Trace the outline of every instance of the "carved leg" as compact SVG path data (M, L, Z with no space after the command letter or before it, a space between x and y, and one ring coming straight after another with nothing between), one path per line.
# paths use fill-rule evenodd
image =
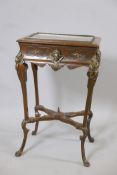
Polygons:
M93 143L94 141L94 139L95 138L91 137L90 128L90 123L93 116L93 115L92 111L88 118L87 124L88 132L88 137L89 141Z
M26 82L27 78L27 64L23 63L24 64L17 64L16 67L17 72L21 85L23 97L24 109L24 121L22 123L22 127L24 135L23 141L21 146L19 150L20 151L17 151L15 155L17 156L21 156L22 153L26 143L27 138L28 130L26 127L26 122L29 118L28 111L27 96Z
M91 107L91 104L92 100L93 90L97 77L98 73L93 70L89 68L88 75L87 73L88 77L88 87L87 85L88 89L87 98L86 102L85 111L83 123L83 136L81 138L81 147L82 157L84 164L84 166L88 166L86 167L90 166L89 162L86 159L85 154L85 150L84 146L87 135L89 139L89 140L93 142L93 140L90 135L90 122L92 115L91 113L90 117L89 114L91 110L90 111ZM89 116L89 120L88 117L88 115Z
M92 138L90 136L90 122L92 115L90 115L89 120L87 119L88 117L89 112L91 107L92 95L93 91L94 83L93 79L90 79L89 77L88 84L88 91L86 104L85 111L84 119L83 124L83 136L81 136L81 147L82 157L84 165L84 166L89 167L90 165L86 158L85 154L85 150L84 146L87 135L89 139L91 139L92 142Z
M39 104L39 100L38 87L38 79L37 74L38 66L37 65L32 63L32 65L31 63L33 73L34 81L35 92L35 96L36 106L40 105ZM32 131L32 135L36 135L38 129L39 121L37 121L35 125L35 129L36 130ZM35 117L39 117L40 115L36 107L35 108Z
M90 165L90 164L87 160L85 154L85 150L84 146L86 138L88 133L87 132L89 131L85 130L83 132L83 136L80 136L81 142L81 148L82 158L84 165L84 166L89 167Z
M22 127L24 136L21 147L20 148L15 154L16 157L18 157L22 155L26 142L28 133L29 130L26 128L26 124L25 119L22 123Z
M97 51L93 58L91 59L88 72L87 74L88 76L88 86L87 84L88 90L86 103L85 110L84 120L83 123L84 127L87 127L87 123L88 113L90 113L91 109L91 104L92 100L93 90L95 84L98 76L98 71L100 63L100 60L101 54L98 48Z
M88 83L88 91L86 104L85 111L84 119L83 123L84 127L87 127L88 131L88 138L90 142L94 142L94 138L91 137L90 130L90 124L93 114L91 111L91 105L93 92L94 86L96 82L97 78L97 74L94 74L94 76L92 76L91 72L88 72L88 78L89 76ZM90 113L89 115L87 114Z

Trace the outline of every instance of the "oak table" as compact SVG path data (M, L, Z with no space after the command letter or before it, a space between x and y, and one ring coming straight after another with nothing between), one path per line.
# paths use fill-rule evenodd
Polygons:
M100 38L90 35L74 35L60 34L40 33L36 33L29 36L19 39L18 42L20 47L20 51L16 57L16 68L17 72L21 85L24 107L24 119L22 123L23 134L24 134L22 143L20 149L14 154L17 156L21 156L23 152L26 142L29 129L25 126L29 123L35 123L35 128L32 133L34 136L37 132L39 121L55 120L59 120L65 123L69 124L82 131L82 136L80 136L81 142L81 150L82 158L83 162L86 167L90 166L90 164L87 160L85 154L85 150L84 146L87 136L90 142L94 142L94 140L91 136L90 131L90 122L93 114L91 110L91 105L93 90L96 81L98 76L98 72L100 63L100 49L99 51ZM49 65L55 72L66 65L69 69L73 69L82 66L88 67L88 83L87 87L88 89L86 102L85 109L81 111L77 112L61 112L58 107L58 111L51 110L39 104L38 81L37 71L39 66L44 67L42 66ZM35 113L34 117L30 117L28 111L27 88L26 89L27 74L27 70L28 66L27 63L31 63L33 74L34 79L35 95ZM83 122L81 123L74 121L72 118L77 116L83 116ZM46 115L41 115L39 111L43 111Z

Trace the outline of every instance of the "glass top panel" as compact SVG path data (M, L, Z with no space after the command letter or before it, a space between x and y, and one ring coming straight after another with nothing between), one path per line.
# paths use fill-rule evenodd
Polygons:
M92 41L94 37L90 35L70 35L56 34L49 34L43 33L40 33L36 34L30 37L31 38L35 39L48 40L59 40L68 41L72 41L87 42L92 42Z

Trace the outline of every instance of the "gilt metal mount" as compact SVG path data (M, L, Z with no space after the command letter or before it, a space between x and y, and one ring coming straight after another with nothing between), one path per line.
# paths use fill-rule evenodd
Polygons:
M99 70L101 55L101 54L100 50L98 50L91 60L90 62L88 74L89 78L91 78L95 79L97 77Z
M16 56L15 62L17 63L15 64L22 64L23 62L23 55L20 50L19 52Z
M54 65L53 64L54 69L58 69L59 65L59 64L64 57L62 55L61 57L61 52L57 49L53 50L53 52L49 55L48 59L51 59Z

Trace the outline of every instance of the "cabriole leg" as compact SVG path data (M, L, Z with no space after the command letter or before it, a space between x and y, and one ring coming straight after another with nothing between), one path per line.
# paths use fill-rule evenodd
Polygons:
M23 97L24 109L24 121L22 123L22 127L24 136L23 139L22 144L20 148L15 154L17 156L21 156L23 152L26 142L27 138L28 130L26 127L26 122L29 118L28 111L27 96L26 82L27 80L27 68L28 68L27 64L23 63L21 64L16 64L16 68L17 72L21 85Z
M84 165L85 166L87 167L91 165L90 164L87 160L85 154L85 149L84 147L85 141L88 135L89 140L90 138L90 117L88 121L88 116L90 112L92 97L93 89L95 82L92 78L89 77L88 82L88 91L86 103L85 112L83 124L83 130L84 128L83 135L82 137L81 135L81 149L82 157ZM91 118L91 115L90 116Z
M98 74L98 70L100 62L100 54L99 50L98 50L95 56L92 58L89 68L87 75L88 75L88 86L87 84L88 89L87 98L85 107L85 111L83 123L83 136L81 138L81 146L82 158L85 166L89 166L90 165L88 161L86 159L84 146L87 135L90 142L92 142L95 140L91 137L90 132L90 124L92 116L91 107L92 98L94 86L96 82Z

